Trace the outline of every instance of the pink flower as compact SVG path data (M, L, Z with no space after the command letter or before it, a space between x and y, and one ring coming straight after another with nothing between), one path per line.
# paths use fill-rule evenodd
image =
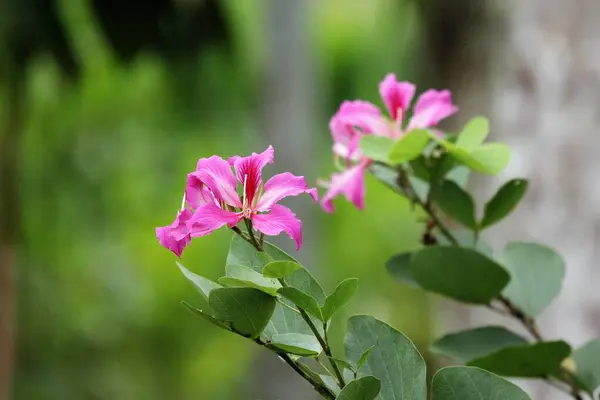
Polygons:
M252 221L254 229L267 235L274 236L284 232L295 241L297 250L302 246L302 223L290 209L277 203L285 197L308 193L318 202L318 197L316 189L308 187L303 177L299 177L287 172L275 175L263 184L262 169L273 162L274 150L270 145L262 154L253 153L247 157L234 156L227 161L217 156L200 159L194 172L188 175L182 209L173 224L155 229L161 244L179 256L192 237L204 236L225 225L232 227L238 224L243 218ZM238 195L238 185L242 186L242 195Z
M365 193L364 174L372 161L362 154L359 147L360 138L365 135L377 135L397 139L407 132L417 128L430 128L436 125L443 119L457 112L457 107L452 104L451 93L447 90L438 91L433 89L427 91L420 95L414 107L413 114L408 123L403 124L404 118L408 112L415 93L416 86L409 82L398 82L394 74L387 74L379 86L379 92L389 113L391 120L382 115L378 107L368 102L360 100L352 101L344 101L330 122L330 130L334 141L333 148L334 156L344 158L346 165L346 169L340 173L334 174L329 185L328 190L322 200L322 208L329 213L334 211L332 199L342 194L358 208L363 210Z

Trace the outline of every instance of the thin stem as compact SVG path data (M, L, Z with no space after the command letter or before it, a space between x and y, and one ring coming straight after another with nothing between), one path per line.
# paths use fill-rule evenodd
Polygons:
M254 232L252 222L250 219L245 218L244 220L247 228L250 241L253 245L258 251L263 252L263 248L261 244L256 238L254 234Z

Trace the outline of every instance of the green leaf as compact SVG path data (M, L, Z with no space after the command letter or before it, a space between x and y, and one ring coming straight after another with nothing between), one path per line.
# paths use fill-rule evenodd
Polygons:
M464 225L476 231L478 227L475 216L475 205L472 197L457 184L449 180L444 180L438 185L434 185L433 196L440 209L447 215Z
M374 177L378 180L397 193L404 194L404 192L398 184L398 172L385 165L376 164L372 164L369 168L369 170Z
M434 376L432 382L432 400L532 400L520 387L494 374L479 368L460 366L441 368Z
M297 270L301 268L301 265L295 262L289 261L274 261L265 265L262 272L264 276L272 278L284 278Z
M375 346L373 345L364 351L358 360L356 364L356 369L358 372L368 359L368 358Z
M342 390L336 398L336 400L371 400L375 399L380 391L381 385L380 380L373 376L365 376L363 377L349 382Z
M270 345L278 348L288 353L306 357L317 356L322 350L318 341L315 337L311 335L292 333L274 335L271 339Z
M413 275L416 281L426 290L441 294L462 302L478 304L489 304L492 299L499 295L511 278L504 268L494 261L475 250L453 246L430 246L415 253L411 261Z
M355 367L348 362L344 360L333 357L326 357L330 360L336 363L339 367L344 368L352 372L356 371L355 370Z
M600 388L600 339L596 339L588 342L583 346L573 352L572 357L575 363L576 367L575 375L586 387L591 393Z
M470 166L477 165L473 169L479 172L486 174L496 175L503 171L509 163L511 155L511 151L509 146L503 143L486 143L473 150L470 155L472 161Z
M320 379L324 382L325 386L331 390L336 396L341 392L341 390L337 383L336 379L329 375L319 375Z
M192 284L196 289L204 298L207 302L210 292L214 289L222 287L218 284L200 276L186 269L183 265L178 262L176 262L179 268L184 275Z
M460 363L466 363L470 361L493 353L506 347L527 344L527 340L520 336L502 327L496 326L489 326L448 334L437 340L431 346L431 351L451 358Z
M491 258L492 258L494 251L490 244L486 242L474 232L470 230L462 229L458 229L456 230L452 230L450 231L452 235L458 242L461 247L471 248ZM438 234L437 237L438 243L441 245L451 245L451 243L443 234Z
M348 278L338 284L333 293L326 297L324 308L322 308L323 320L326 321L330 320L334 314L342 308L354 295L358 287L358 278Z
M261 274L250 268L238 265L228 265L226 268L226 272L227 276L219 278L218 282L225 286L234 287L250 287L255 288L273 296L277 296L277 291L282 285L275 279L265 277Z
M325 300L325 294L321 286L307 269L302 268L297 270L288 276L285 280L290 287L294 287L310 295L316 299L318 303L322 304Z
M466 166L458 165L449 172L446 176L447 180L455 182L461 188L465 189L469 181L470 171Z
M250 244L238 235L234 233L231 243L226 262L226 265L239 265L254 269L258 272L261 272L262 268L266 262L264 255L262 255Z
M417 288L422 288L416 281L413 276L412 271L411 263L412 253L402 253L392 257L386 262L385 266L387 270L396 280L409 286Z
M551 342L539 342L534 344L518 345L504 348L489 355L478 358L470 361L467 365L476 366L501 375L512 377L540 377L556 373L559 370L561 362L570 355L571 349L569 345L563 341L553 341Z
M538 316L554 299L560 292L565 274L565 264L561 256L550 248L534 243L522 243L517 242L506 245L502 257L506 268L509 270L512 278L510 283L504 290L504 294L518 307L526 314L532 317Z
M196 315L205 320L225 330L232 331L230 324L226 322L219 320L215 318L211 315L193 306L189 303L185 301L182 301L182 304L189 310Z
M322 315L321 308L317 301L311 296L294 287L283 287L278 290L278 293L289 300L297 306L303 309L317 318L322 321L326 321Z
M395 143L392 139L383 136L369 135L364 135L360 140L359 145L362 152L366 157L376 161L379 161L387 164L389 161L388 156Z
M492 225L500 221L513 211L525 194L529 183L523 179L514 179L505 183L485 205L484 216L480 224L481 228L484 228Z
M233 330L243 336L254 338L258 337L265 328L273 314L276 302L275 298L259 290L252 288L243 287L241 288L222 288L214 289L210 292L209 299L209 304L213 310L217 319L230 322Z
M467 151L472 151L482 144L489 133L489 120L484 117L474 117L467 123L458 137L456 142L456 146Z
M388 152L389 163L392 165L396 165L410 161L420 156L429 142L430 136L430 132L423 129L414 129L404 135L394 143L392 150Z
M407 337L387 324L370 316L361 315L350 317L344 342L347 360L352 363L357 364L362 355L369 349L373 348L370 355L359 372L359 376L373 375L381 381L381 390L377 400L426 400L427 396L426 389L426 368L425 363L415 346Z

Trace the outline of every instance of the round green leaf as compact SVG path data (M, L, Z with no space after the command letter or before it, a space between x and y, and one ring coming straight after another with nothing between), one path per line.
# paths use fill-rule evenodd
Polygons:
M455 143L457 147L470 152L482 144L489 133L489 120L485 117L473 117L465 126L459 135Z
M275 279L265 277L261 274L250 268L238 265L228 265L226 268L227 277L223 277L218 280L222 285L233 287L252 287L262 291L273 296L277 296L277 291L282 285Z
M344 342L347 360L356 365L358 361L367 350L372 349L370 354L359 372L360 376L372 375L381 381L381 389L378 400L427 400L426 379L426 365L420 354L412 342L404 335L385 323L371 316L359 315L349 318Z
M218 288L211 291L209 297L209 304L214 312L216 318L225 321L231 322L231 326L233 330L243 336L254 338L258 337L262 333L269 321L274 311L276 302L275 298L259 290L252 288L243 287L241 288Z
M521 345L517 345L510 347L506 347L489 355L478 358L470 361L467 365L476 366L501 375L512 377L541 377L552 374L557 373L560 367L562 361L570 355L571 349L569 345L563 341L554 341L550 342L540 342L533 344Z
M289 300L297 306L303 309L317 318L322 321L326 321L322 315L321 308L317 301L311 296L294 287L283 287L278 290L278 293Z
M510 283L504 290L504 295L509 299L526 314L532 317L538 316L554 299L560 292L565 274L565 264L561 256L549 247L534 243L522 243L516 242L507 244L503 253L503 259L505 266L509 271L512 278Z
M325 300L325 304L322 310L324 321L328 321L338 311L354 296L358 287L358 278L348 278L338 284L333 293L328 296Z
M517 205L526 193L528 182L523 179L514 179L505 183L490 200L485 204L484 215L480 225L483 229L500 221L508 215Z
M475 216L475 205L471 196L456 183L454 181L444 180L438 185L434 185L433 197L437 205L445 214L469 228L476 230L478 227Z
M520 387L490 372L474 367L455 366L440 369L434 376L432 382L432 400L532 400Z
M489 304L492 299L499 295L510 279L509 274L499 264L475 250L453 246L430 246L415 253L411 261L413 275L416 281L426 290L441 294L462 302L478 304Z
M600 388L600 339L596 339L591 341L573 352L572 357L575 363L576 367L575 375L586 387L591 393Z
M270 278L284 278L297 270L301 268L301 265L295 262L289 261L274 261L265 265L262 271L263 275Z
M488 355L509 346L528 344L526 339L502 327L496 326L489 326L448 334L437 340L431 346L431 351L448 357L460 363L466 363L472 360Z
M363 377L349 382L342 390L336 398L336 400L371 400L375 399L380 391L381 385L380 380L373 376L365 376Z
M411 263L412 253L403 253L394 256L387 261L385 265L387 270L394 278L400 282L413 287L417 288L421 288L414 278L412 272Z
M222 287L220 285L196 274L192 272L187 269L181 264L178 261L177 264L179 268L184 275L192 284L201 295L208 301L209 293L214 289Z
M427 146L430 138L430 132L423 129L415 129L405 134L398 140L396 142L391 149L388 154L389 163L392 165L396 165L410 161L419 157Z
M395 143L393 140L387 137L374 135L364 135L360 140L359 145L361 150L365 157L373 160L382 162L387 164L389 160L388 156Z
M271 339L270 345L275 347L288 353L306 357L313 356L317 356L322 350L318 341L314 336L310 335L293 333L274 335Z

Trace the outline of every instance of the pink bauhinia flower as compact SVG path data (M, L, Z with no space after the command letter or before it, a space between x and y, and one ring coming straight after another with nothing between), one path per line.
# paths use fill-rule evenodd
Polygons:
M217 156L203 158L198 161L196 170L188 175L182 208L174 222L170 225L155 229L160 243L180 257L185 247L193 237L204 236L225 225L233 227L243 219L251 221L254 229L266 235L274 236L284 232L295 241L297 250L302 246L302 223L290 209L277 203L285 197L309 193L317 203L318 197L316 188L308 188L304 178L286 172L275 175L263 184L262 169L274 160L274 150L270 145L262 154L253 153L247 157L234 156L227 161ZM238 185L242 186L242 195L238 195Z
M443 119L457 112L457 107L452 103L450 91L430 89L419 96L413 110L413 116L404 124L404 117L408 112L415 93L416 86L409 82L398 82L394 74L387 74L379 86L379 91L391 119L383 115L378 107L368 102L360 100L350 101L344 101L330 122L330 130L334 141L333 148L334 156L343 158L345 162L345 167L342 172L333 174L326 193L322 199L322 206L325 211L334 212L333 199L342 194L359 209L363 210L365 192L364 177L366 170L373 161L363 155L359 147L360 138L365 135L375 135L398 139L404 134L414 129L434 127Z

